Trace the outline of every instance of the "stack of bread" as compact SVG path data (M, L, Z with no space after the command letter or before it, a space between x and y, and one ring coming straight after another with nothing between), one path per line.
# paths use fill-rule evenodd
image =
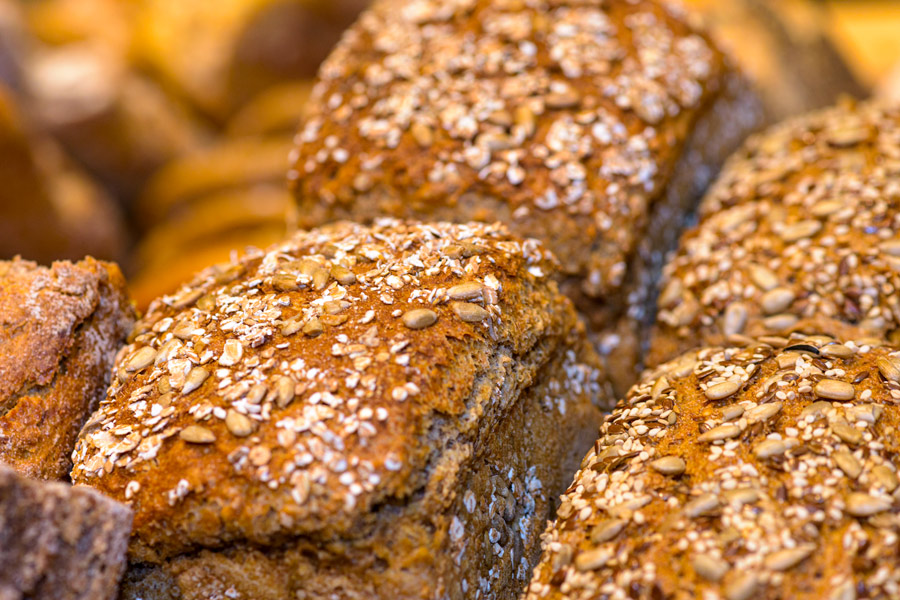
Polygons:
M131 162L120 146L100 141L139 108L117 83L99 111L58 138L115 190L105 170L138 184L131 208L150 232L136 249L141 271L130 290L148 310L138 316L118 266L90 258L43 267L20 258L0 263L0 463L0 598L110 598L153 600L668 598L849 600L900 596L900 483L896 471L900 387L900 211L900 109L850 102L791 120L742 141L776 111L691 12L659 0L375 0L333 48L312 88L295 78L319 60L313 49L324 20L352 12L357 3L248 0L191 6L165 0L90 0L109 22L123 22L125 42L70 0L45 0L25 13L47 47L95 37L103 54L127 44L145 71L122 76L150 81L169 107L190 106L186 123L160 132L186 133L187 144ZM8 134L10 156L32 156L36 141ZM308 56L284 39L307 39Z

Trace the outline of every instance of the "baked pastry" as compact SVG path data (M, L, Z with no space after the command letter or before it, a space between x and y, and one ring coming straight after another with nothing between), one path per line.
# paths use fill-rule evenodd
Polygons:
M857 78L829 37L830 23L827 6L811 0L733 0L726 2L711 0L688 0L686 5L703 15L718 44L731 54L758 90L765 109L767 122L776 122L795 115L830 105L846 94L861 98L870 95Z
M227 136L234 137L273 135L292 136L296 132L311 93L313 82L312 79L272 86L251 99L229 119L226 128Z
M246 101L271 85L310 78L345 28L355 19L368 0L202 0L186 3L181 0L141 0L138 8L134 51L138 61L210 117L222 122Z
M599 437L563 498L555 521L542 538L543 553L525 599L648 598L660 599L717 598L735 600L894 598L900 594L900 570L896 563L900 501L897 472L900 383L900 350L865 341L842 343L820 336L790 340L782 348L752 340L744 347L710 348L685 355L647 375L603 422Z
M73 480L131 504L136 514L130 555L139 566L123 593L125 598L320 598L461 598L489 590L496 598L515 598L527 581L552 504L595 435L601 405L607 396L597 359L569 300L557 291L550 254L537 243L511 236L502 225L399 222L383 219L371 227L346 223L301 233L265 251L252 252L238 262L204 271L175 295L154 301L117 363L118 378L80 437L74 455Z
M832 334L848 339L871 336L900 343L900 301L895 291L900 285L900 206L895 179L900 172L900 110L884 105L850 103L780 124L752 139L733 156L701 204L699 226L685 234L677 254L666 268L659 303L659 314L648 361L651 366L698 345L718 345L734 335L782 335L795 331Z
M45 263L60 259L78 259L89 253L99 258L117 259L121 257L124 245L123 224L117 206L97 186L72 164L53 142L36 136L25 128L11 93L0 85L0 259L19 255Z
M44 479L63 479L72 465L70 457L78 432L103 395L116 352L124 342L134 321L134 312L128 301L123 276L115 265L87 258L79 263L58 262L47 268L20 259L0 262L0 461L28 476Z
M40 482L23 476L6 466L0 464L0 598L8 600L114 600L117 596L118 584L126 565L126 554L133 513L129 508L87 488L52 482Z
M322 68L309 107L311 115L299 132L291 177L305 228L338 219L369 220L384 215L432 220L500 220L521 236L541 238L562 262L563 287L603 337L601 346L613 361L610 371L624 387L636 378L640 328L652 315L653 282L665 251L675 243L681 222L719 163L759 117L754 97L703 32L690 28L674 5L655 2L544 0L526 3L516 0L459 2L379 0L350 28Z

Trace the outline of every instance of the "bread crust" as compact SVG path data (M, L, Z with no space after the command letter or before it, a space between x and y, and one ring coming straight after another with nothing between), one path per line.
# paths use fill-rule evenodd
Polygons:
M518 239L499 224L424 224L382 220L372 227L346 223L302 233L266 251L256 251L236 263L205 271L176 294L153 303L117 363L119 377L79 439L72 478L132 505L136 512L132 559L160 565L208 549L220 555L225 547L256 547L276 561L282 549L299 546L294 563L312 548L324 555L382 544L397 523L408 522L422 541L433 535L435 548L445 548L455 512L450 509L478 460L493 461L518 452L520 476L535 463L558 478L574 445L596 426L599 405L606 396L599 365L571 304L552 281L553 257L535 241ZM559 432L545 452L509 441L503 425L520 405L534 405L524 423ZM451 568L439 560L433 567L417 544L394 541L396 553L385 557L399 573L412 568L421 582ZM442 597L453 584L446 577L427 588ZM497 580L498 589L511 589L514 567ZM552 379L548 392L532 399L531 392ZM415 597L408 582L395 588L407 597ZM383 535L366 542L369 531L382 527ZM539 521L521 526L524 532L540 530ZM292 593L304 587L296 580Z
M676 599L716 597L734 600L790 598L807 599L896 596L900 580L896 559L899 498L897 474L900 383L900 350L866 341L839 343L826 336L797 336L778 348L755 339L743 347L707 348L687 354L648 373L606 418L594 448L585 458L542 542L543 553L525 599L649 598Z
M794 331L831 334L848 339L870 336L899 342L900 305L894 291L900 284L900 203L896 198L894 178L900 171L900 146L897 141L900 110L886 106L849 103L784 122L751 139L732 157L700 206L700 224L683 235L677 254L666 267L648 362L652 366L699 344L715 345L725 343L732 336L786 335Z
M690 28L684 15L668 3L648 2L500 1L420 2L413 5L397 0L377 1L345 35L321 69L311 102L310 114L298 135L291 177L300 208L301 226L314 226L337 219L370 220L382 215L429 220L505 222L518 234L543 240L559 259L567 292L596 327L614 329L632 306L629 296L632 266L640 259L638 247L651 234L647 226L661 204L696 124L713 110L735 73L703 32ZM716 145L721 139L730 151L759 116L755 103L732 103L731 127L713 128L697 145ZM701 180L717 170L722 154L705 163L691 164L686 179ZM677 229L696 197L678 198L683 209L669 226Z
M26 475L43 479L63 479L72 465L70 457L78 432L104 394L115 355L134 322L135 315L127 296L124 278L116 265L88 258L78 263L58 262L47 268L20 259L0 262L0 460Z

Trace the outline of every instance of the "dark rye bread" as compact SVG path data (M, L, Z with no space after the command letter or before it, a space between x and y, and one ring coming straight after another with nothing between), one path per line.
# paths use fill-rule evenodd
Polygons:
M525 600L598 598L764 600L845 600L900 597L900 567L897 558L900 523L900 491L897 474L900 422L900 350L866 341L839 343L825 336L797 337L780 348L755 340L742 347L710 348L692 352L647 374L603 423L600 436L562 500L557 519L542 538L543 553Z
M112 600L117 597L118 584L126 565L126 555L132 519L131 509L90 489L53 482L40 482L20 475L8 467L0 465L0 600Z
M517 234L542 239L561 261L562 287L599 333L604 351L617 361L610 372L622 386L636 378L641 326L652 319L652 285L665 251L675 243L683 219L721 162L760 117L755 98L703 31L693 29L675 5L653 1L495 0L436 1L379 0L356 22L323 65L309 107L310 114L298 135L291 177L300 208L301 226L313 226L338 219L370 220L382 215L429 220L505 222Z
M869 336L900 343L900 207L900 109L886 105L847 103L782 123L751 139L730 160L700 206L700 224L684 235L677 253L665 269L656 327L647 363L654 365L698 345L719 345L734 336L786 335L794 331L831 334L848 339Z
M0 461L29 476L42 479L61 479L67 477L72 463L70 458L78 432L104 394L115 356L134 323L135 313L128 299L123 276L116 265L87 258L77 263L57 262L48 268L25 260L0 261Z
M538 550L537 538L558 494L597 430L600 404L608 399L598 361L569 300L557 291L551 255L536 242L516 238L500 225L380 221L371 227L346 223L301 233L283 243L204 272L175 295L157 300L136 328L136 336L117 362L118 378L78 441L72 478L130 504L136 511L131 557L144 566L132 573L125 598L204 598L217 593L248 599L321 597L464 598L482 588L501 598L515 598L526 582Z

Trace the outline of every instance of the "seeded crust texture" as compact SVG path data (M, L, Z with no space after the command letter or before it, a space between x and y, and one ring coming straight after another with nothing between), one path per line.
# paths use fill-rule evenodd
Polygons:
M131 554L136 566L124 591L125 598L201 598L220 593L232 598L392 597L409 598L516 597L526 582L539 550L538 540L555 498L595 435L601 403L609 396L598 361L569 300L557 291L551 255L536 242L513 237L501 224L423 224L380 219L372 228L347 222L299 234L284 243L202 273L178 293L155 302L137 326L133 343L122 351L108 396L80 436L72 478L131 505L136 512Z
M118 596L118 584L126 565L126 554L133 513L125 506L89 489L55 482L40 482L23 476L6 466L0 464L0 597L4 600L112 600Z
M699 225L684 235L677 254L665 268L658 318L647 363L657 364L699 344L723 344L732 336L782 335L795 331L832 334L847 339L869 336L900 343L900 204L900 110L882 105L849 103L782 123L751 139L731 159L701 205Z
M61 479L67 477L72 463L70 458L78 432L104 394L115 355L134 323L135 315L127 297L124 278L116 265L88 258L77 263L57 262L47 269L25 260L0 261L0 461L29 476L42 479Z
M544 240L561 261L563 289L603 335L603 349L630 357L624 371L612 370L629 384L634 381L639 347L634 322L617 333L617 319L627 315L648 323L651 317L641 285L653 254L661 256L675 241L682 220L722 160L760 116L754 97L703 32L690 28L678 7L656 2L541 0L380 0L361 16L322 66L311 102L311 114L297 136L291 178L304 227L339 219L369 220L384 215L432 220L505 222L515 233Z
M779 342L750 341L743 347L711 348L691 352L648 373L606 418L597 441L562 500L556 521L542 537L543 554L525 599L593 598L716 599L735 600L895 598L900 594L900 569L897 564L900 499L896 469L900 420L900 350L866 341L840 343L826 336L797 337Z

